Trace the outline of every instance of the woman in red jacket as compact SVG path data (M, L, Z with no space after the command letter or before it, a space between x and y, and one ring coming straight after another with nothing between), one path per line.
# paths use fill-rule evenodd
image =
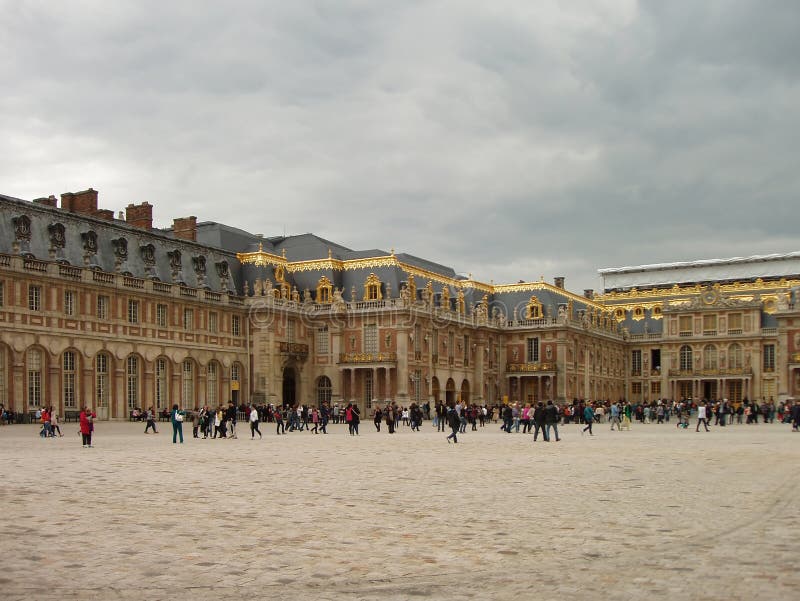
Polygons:
M96 414L90 411L88 407L84 407L79 416L80 428L84 448L91 448L92 446L91 442L93 427L93 422L96 417Z

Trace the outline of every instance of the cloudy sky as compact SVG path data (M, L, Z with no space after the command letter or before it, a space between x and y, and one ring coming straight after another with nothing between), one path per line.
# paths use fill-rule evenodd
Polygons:
M2 93L0 97L0 192L27 199L93 187L100 191L100 206L118 211L131 202L153 202L157 226L189 214L269 235L312 232L355 249L391 247L452 266L481 280L502 282L566 276L568 289L601 288L597 268L800 250L797 209L800 192L800 1L587 1L325 0L204 2L0 1Z

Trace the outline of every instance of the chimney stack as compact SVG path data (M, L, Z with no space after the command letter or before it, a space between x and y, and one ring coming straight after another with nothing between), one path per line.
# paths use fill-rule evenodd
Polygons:
M196 241L197 237L197 216L189 216L191 217L179 218L174 219L173 226L173 232L175 237L181 239L192 241Z
M584 292L584 297L590 300L594 300L594 293L593 289L585 289Z
M149 230L152 229L152 206L148 202L144 202L138 205L130 204L126 207L125 221L132 226L137 228Z
M61 195L61 208L68 211L85 215L94 216L97 212L98 192L91 188L84 191L73 193L68 192Z
M113 210L105 209L100 209L96 211L95 216L100 219L108 221L113 221L114 217Z
M554 283L555 287L562 289L564 289L565 281L565 277L561 276L559 276L554 278Z
M33 199L33 203L41 205L48 206L53 208L57 208L57 198L53 195L48 196L50 197Z

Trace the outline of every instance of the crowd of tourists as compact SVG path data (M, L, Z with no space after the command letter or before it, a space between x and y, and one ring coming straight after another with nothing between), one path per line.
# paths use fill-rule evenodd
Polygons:
M649 424L667 424L674 418L677 427L688 428L690 418L696 418L696 430L710 425L723 427L735 424L783 423L792 425L794 431L800 430L800 403L789 400L781 402L719 399L714 401L683 399L679 401L660 399L650 402L574 401L561 406L550 400L523 404L515 402L492 406L458 401L452 404L438 403L399 405L394 401L372 402L372 421L377 432L396 433L402 425L418 432L424 421L430 420L439 433L451 430L446 440L457 443L458 434L499 423L500 430L509 433L533 434L533 441L560 441L559 424L580 424L582 434L594 435L593 425L608 421L611 430L630 429L632 423ZM244 422L252 440L263 437L261 424L274 425L276 435L305 431L315 434L328 434L328 424L347 423L350 436L358 436L361 414L356 403L323 403L316 406L305 404L279 406L268 404L235 405L229 401L226 406L181 409L176 403L171 410L135 409L131 417L146 422L144 433L159 434L156 422L158 416L172 423L173 443L183 443L183 423L191 423L193 439L238 439L237 423ZM44 407L36 411L35 418L40 425L39 436L46 438L63 436L60 417L54 407ZM84 407L78 418L83 447L91 448L96 414ZM17 416L0 404L0 425L17 422Z

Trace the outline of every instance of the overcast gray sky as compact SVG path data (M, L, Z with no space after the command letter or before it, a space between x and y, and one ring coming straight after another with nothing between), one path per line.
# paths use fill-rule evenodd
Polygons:
M377 247L415 254L495 283L566 276L568 289L601 288L597 268L800 250L797 238L800 183L800 1L782 1L480 1L368 0L211 2L31 2L0 0L2 94L0 98L0 192L27 199L93 187L100 191L100 206L118 211L131 202L153 202L157 226L190 214L268 235L312 232L356 249Z

